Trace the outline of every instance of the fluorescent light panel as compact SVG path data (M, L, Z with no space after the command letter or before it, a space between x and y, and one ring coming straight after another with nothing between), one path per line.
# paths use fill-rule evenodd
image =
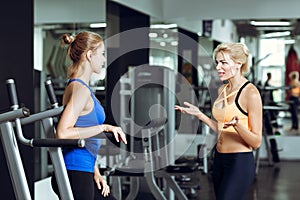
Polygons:
M259 31L291 31L295 28L291 27L287 26L288 27L280 27L276 26L278 27L257 27L256 29Z
M90 28L104 28L108 25L105 23L91 23L90 26Z
M295 39L286 39L285 42L285 44L295 44L296 43Z
M250 24L256 26L287 26L291 25L291 22L285 21L251 21Z
M288 36L292 33L289 31L285 31L281 32L275 32L264 34L261 35L261 37L265 38L280 37Z
M160 29L158 28L162 29L166 29L177 28L177 24L154 24L149 26L151 27L149 28L153 28Z

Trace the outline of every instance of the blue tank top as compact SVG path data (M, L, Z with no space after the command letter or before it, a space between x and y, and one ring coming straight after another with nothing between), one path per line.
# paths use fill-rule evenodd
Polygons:
M86 143L84 148L63 148L63 154L65 163L67 170L73 170L89 172L94 172L94 167L97 155L99 149L101 144L100 139L94 138L85 139ZM100 125L104 123L105 119L105 114L104 109L96 97L91 89L86 83L79 79L70 79L68 84L75 81L79 82L85 86L89 89L94 103L94 107L90 113L78 117L74 127L86 127Z

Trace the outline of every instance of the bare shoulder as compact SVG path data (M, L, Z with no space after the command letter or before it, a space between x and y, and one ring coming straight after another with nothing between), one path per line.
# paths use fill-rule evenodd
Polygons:
M245 88L248 94L248 92L251 94L260 94L260 93L257 87L252 83L251 83L246 86L248 87L245 87Z
M66 88L64 94L64 98L63 100L65 105L71 98L75 101L77 101L79 98L82 101L86 101L90 95L90 92L87 87L81 84L82 83L75 82L71 82Z
M261 96L259 91L257 87L253 84L252 83L248 84L245 88L245 93L246 99L247 99L251 102L256 102L261 100Z

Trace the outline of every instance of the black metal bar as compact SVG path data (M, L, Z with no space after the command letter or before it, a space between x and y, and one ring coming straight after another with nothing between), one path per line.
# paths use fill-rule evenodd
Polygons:
M81 139L56 139L50 138L52 139L32 139L31 142L31 146L34 147L84 147L85 145L85 140Z

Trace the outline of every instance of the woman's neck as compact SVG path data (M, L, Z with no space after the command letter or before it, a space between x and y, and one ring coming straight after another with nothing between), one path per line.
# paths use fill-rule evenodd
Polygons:
M229 82L227 87L228 91L232 92L233 91L238 90L236 89L240 88L241 85L244 84L245 80L246 82L246 78L242 76L238 77L236 77L232 79L228 80Z
M81 67L78 69L80 69L77 73L72 76L72 78L76 78L80 79L86 83L87 84L89 84L91 77L92 73L89 69L89 67L88 67L83 63Z

